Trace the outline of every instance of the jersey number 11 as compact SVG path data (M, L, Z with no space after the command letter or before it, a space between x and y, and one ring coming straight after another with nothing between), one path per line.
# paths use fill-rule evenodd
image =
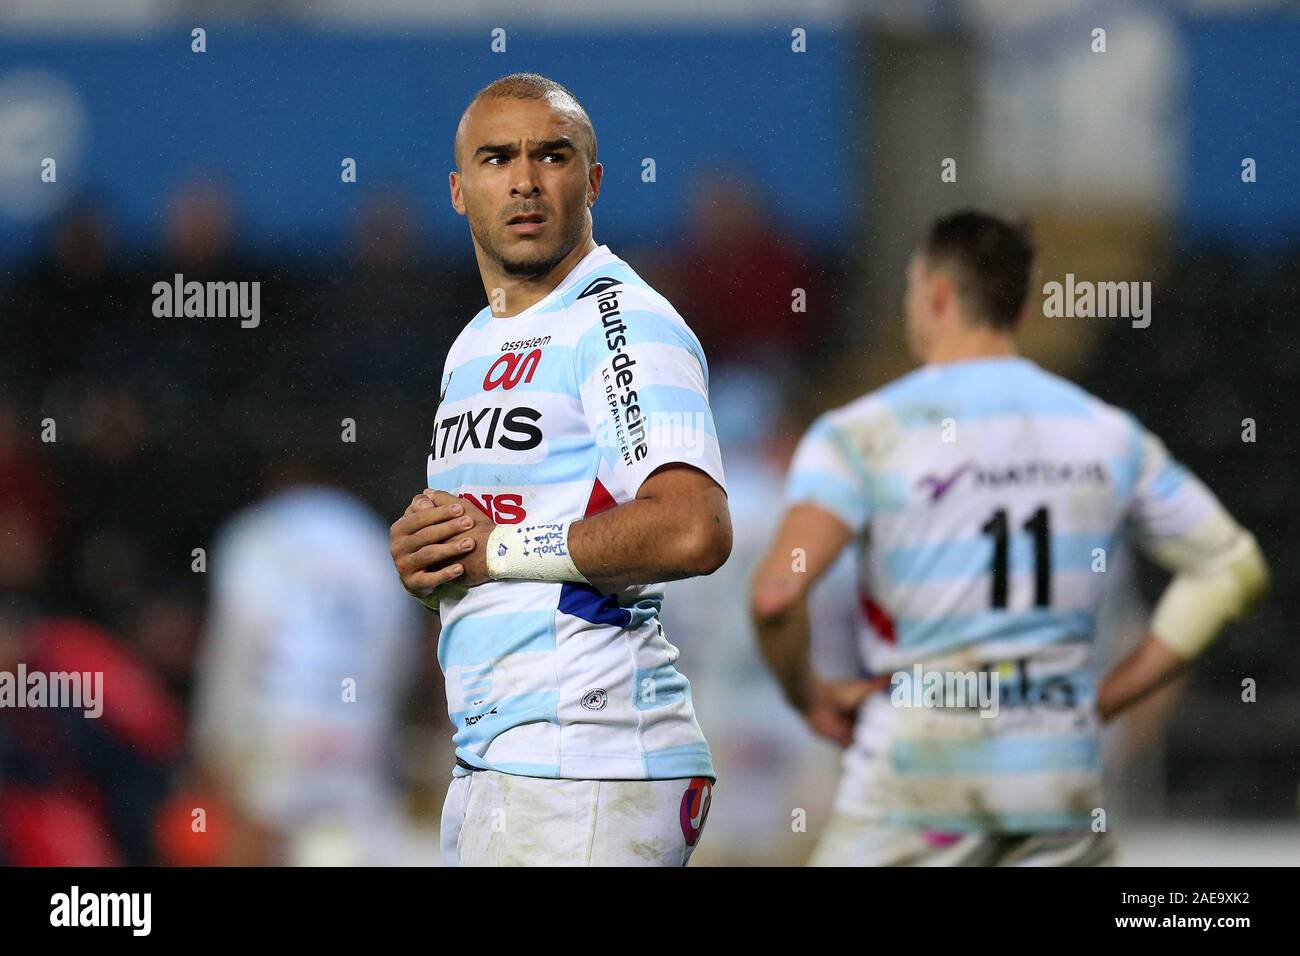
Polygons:
M1034 607L1050 607L1051 589L1050 519L1047 506L1042 506L1021 527L1033 535L1034 547L1035 593ZM993 538L994 546L991 571L992 578L991 607L1004 610L1007 606L1009 551L1007 510L999 508L980 530Z

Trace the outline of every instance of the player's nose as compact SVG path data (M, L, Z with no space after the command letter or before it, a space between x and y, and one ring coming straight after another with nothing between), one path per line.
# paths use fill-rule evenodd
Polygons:
M531 158L526 157L516 165L519 174L512 186L512 195L524 197L536 195L540 192L540 178L537 174L537 167Z

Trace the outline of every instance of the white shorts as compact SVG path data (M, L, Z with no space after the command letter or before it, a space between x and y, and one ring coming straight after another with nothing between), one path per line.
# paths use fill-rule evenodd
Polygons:
M443 859L446 866L686 866L707 820L713 782L706 778L659 780L574 780L529 777L482 770L452 779L443 809L441 835Z
M1108 866L1114 863L1113 840L1105 833L1079 832L1023 834L977 833L943 834L914 829L884 826L836 813L821 836L808 866Z

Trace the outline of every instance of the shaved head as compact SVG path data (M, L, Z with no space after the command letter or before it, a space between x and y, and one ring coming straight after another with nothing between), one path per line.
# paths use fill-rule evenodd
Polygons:
M457 170L462 170L462 150L471 112L480 101L489 99L545 100L552 109L569 117L575 129L575 146L584 154L589 170L597 161L597 147L594 129L586 112L574 94L560 83L538 74L525 72L508 75L497 80L480 90L471 101L460 118L454 140L454 160Z
M499 285L506 278L545 276L591 242L591 209L597 199L604 168L596 161L596 139L586 112L567 88L538 74L520 73L501 78L478 92L460 119L454 146L456 167L449 175L452 206L468 220L481 270Z

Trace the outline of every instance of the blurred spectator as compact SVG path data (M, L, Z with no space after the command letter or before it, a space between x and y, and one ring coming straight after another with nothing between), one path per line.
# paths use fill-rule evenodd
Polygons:
M53 473L39 453L36 440L24 436L20 429L20 411L10 401L0 398L0 595L21 595L28 601L45 600L51 580L46 577L55 548L64 537L66 512L55 489Z
M760 361L797 365L815 350L825 330L826 304L823 297L823 267L771 216L756 185L733 172L720 172L700 179L691 190L688 211L688 227L681 243L673 245L665 293L699 337L711 365L732 362ZM796 290L803 290L803 311L795 311Z
M103 714L93 718L80 709L54 706L12 709L0 724L0 856L17 865L69 865L142 864L154 862L153 819L170 789L171 775L179 759L184 732L182 710L121 641L97 626L71 617L42 619L9 639L0 638L0 670L14 671L23 662L28 672L100 674Z
M51 414L61 429L57 446L64 465L78 480L77 490L65 497L70 524L76 529L75 545L63 576L75 606L124 626L133 608L153 582L153 567L187 568L188 552L175 553L177 533L187 535L174 509L185 511L184 478L178 467L178 455L154 442L152 418L139 395L123 385L90 386L67 407L57 407Z
M370 195L360 206L352 230L353 259L349 266L322 278L315 291L310 328L305 329L305 344L313 359L322 401L346 401L354 414L359 407L378 407L386 415L400 410L432 414L443 359L457 332L486 304L483 289L461 268L448 268L428 258L407 201L399 192L391 191Z
M232 256L234 223L229 194L214 177L201 175L182 182L174 189L166 211L164 227L166 257L170 265L183 272L187 270L195 274L218 271L227 265Z
M103 205L86 198L75 205L51 226L47 255L15 283L6 328L6 348L0 352L0 367L6 387L27 401L38 400L56 374L81 371L103 360L90 345L102 338L100 331L105 325L121 330L120 314L129 283L117 259Z

